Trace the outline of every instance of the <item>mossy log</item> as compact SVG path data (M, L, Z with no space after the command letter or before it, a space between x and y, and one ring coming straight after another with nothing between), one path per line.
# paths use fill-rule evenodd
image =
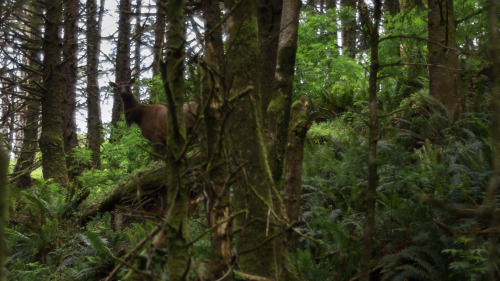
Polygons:
M119 186L109 195L100 202L95 204L88 209L84 211L80 221L83 226L85 224L98 214L111 211L119 204L140 196L157 192L165 186L166 165L162 165L156 168L136 174L126 183Z

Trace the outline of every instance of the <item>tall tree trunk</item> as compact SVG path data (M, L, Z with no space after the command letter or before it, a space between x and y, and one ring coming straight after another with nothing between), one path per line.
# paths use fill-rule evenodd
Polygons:
M273 85L273 97L268 108L268 119L267 146L269 153L268 160L275 185L279 191L285 190L290 191L290 188L284 188L283 181L283 166L285 162L285 158L291 159L295 153L302 153L303 151L284 150L287 146L287 139L289 132L290 112L292 104L294 74L295 72L295 62L297 47L299 19L301 5L301 1L297 0L284 0L280 27L279 42L277 52L277 59L276 68ZM283 231L276 241L276 256L279 269L279 279L286 280L293 280L297 279L292 272L286 251L286 246L287 242L285 234ZM283 218L287 218L286 209L281 202L281 198L274 198L275 210ZM296 162L291 161L286 163L286 170L298 168L301 172L302 165L296 166ZM289 178L287 184L293 184L289 181L295 178ZM301 187L301 182L297 183ZM301 188L296 192L301 192Z
M87 96L87 107L88 111L87 120L87 137L89 148L92 153L92 165L98 169L100 166L100 147L103 141L102 136L102 125L100 103L100 93L98 77L98 70L100 46L100 35L104 5L104 0L101 0L99 16L97 12L97 0L87 0L86 10L87 8Z
M7 197L9 196L8 191L7 180L8 161L4 149L2 145L0 145L0 266L0 281L7 281L6 275L4 271L4 265L7 257L6 255L7 251L5 235L5 228L7 227L8 219L7 209L8 203Z
M262 100L262 119L265 125L268 107L273 97L273 84L274 74L276 67L278 41L280 33L280 27L282 7L283 0L257 0L257 14L258 22L260 54L259 59L259 70L260 88ZM263 128L266 129L266 124Z
M225 2L226 8L232 11L228 23L229 38L228 43L225 83L232 109L224 135L228 143L230 156L232 160L231 167L240 168L236 176L234 187L234 199L235 211L242 211L247 212L245 216L238 216L234 226L240 230L236 243L237 261L239 268L246 273L273 279L277 278L278 271L276 262L275 245L274 238L278 233L271 192L278 194L274 187L271 173L267 160L259 111L261 111L259 79L258 66L259 50L257 20L255 13L255 1L235 1L229 0Z
M370 112L369 129L368 173L368 184L366 192L366 207L365 224L363 230L363 235L362 239L363 245L360 261L360 276L359 280L364 281L369 281L370 277L371 256L372 258L375 221L375 207L376 191L378 183L378 177L376 157L377 153L378 131L377 94L377 76L379 68L378 48L379 40L379 27L381 15L381 0L374 0L373 25L369 17L366 4L362 0L360 3L360 11L363 27L368 30L370 37L370 55L369 90L369 108Z
M300 208L300 199L302 192L302 168L304 145L306 135L311 123L311 121L308 115L308 103L306 99L302 99L293 103L286 150L286 163L284 189L284 200L287 216L290 222L298 221Z
M428 17L428 36L429 40L427 45L429 54L429 89L430 95L445 105L453 119L457 119L461 112L460 80L459 71L458 51L456 43L456 27L453 6L453 0L429 0L428 3L429 12Z
M29 89L36 89L36 85L40 83L40 75L33 71L33 73L27 72L26 75L28 78L26 87L28 99L26 101L26 108L22 111L24 124L22 130L23 134L21 149L12 175L18 178L12 183L19 188L24 189L30 187L32 183L32 179L30 174L33 169L35 161L35 157L38 147L38 132L40 120L40 100L34 90ZM41 50L37 50L28 51L25 58L26 64L32 69L40 70L40 66L38 60ZM30 40L41 42L41 22L28 28L31 35L24 44L28 50L30 49ZM26 20L30 21L35 16L31 11L25 14ZM27 8L35 13L38 9L34 5Z
M492 117L490 126L491 132L491 141L493 149L493 171L490 177L490 182L486 191L486 195L483 204L486 207L495 210L495 206L498 206L498 189L500 173L500 133L499 129L500 125L500 43L499 45L500 35L498 29L499 6L497 0L489 0L489 24L490 46L490 53L492 61L492 97L491 101ZM486 261L486 274L489 281L498 280L499 276L498 265L498 247L499 233L494 231L489 235L488 244L488 257ZM491 229L497 229L500 223L498 212L492 211L491 225Z
M78 27L77 22L79 14L79 0L66 0L64 3L64 16L65 14L64 25L63 56L62 70L63 72L64 89L63 110L64 115L63 120L63 132L64 148L65 152L68 156L66 160L67 167L71 167L75 165L73 158L73 149L78 146L75 117L76 105L76 89L77 75L78 39ZM79 174L79 168L69 170L69 174L70 180Z
M129 81L131 77L130 68L130 21L131 7L130 0L120 0L119 7L120 12L118 24L119 28L118 33L117 49L116 64L116 76L115 80L118 82ZM115 91L113 98L113 104L111 124L115 127L120 118L120 116L123 112L123 105L119 94Z
M27 101L26 108L23 112L24 115L23 140L22 146L14 170L13 175L19 176L15 183L18 188L25 189L31 186L32 183L30 174L35 160L35 156L38 146L38 132L40 116L40 101L34 97L30 97Z
M142 38L143 28L141 24L141 14L142 0L136 0L135 16L136 20L134 33L133 38L135 42L134 51L134 66L133 71L134 75L138 76L141 72L141 51ZM139 98L139 85L140 84L136 83L134 90L135 95Z
M297 0L285 0L283 3L283 9L280 30L276 70L273 84L274 92L268 108L268 141L269 160L274 182L279 186L282 181L284 157L292 101L294 76L298 34L299 16L301 6L301 2Z
M166 272L171 280L185 280L189 268L190 256L188 246L189 242L188 223L188 212L189 194L184 175L186 168L185 150L187 145L186 130L184 121L183 106L184 81L185 35L184 17L183 8L184 0L167 0L165 8L168 24L166 33L168 45L167 54L167 60L162 75L167 97L168 112L167 121L167 164L167 209L165 234L168 253Z
M356 0L340 0L341 9L351 11L351 13L346 13L341 17L342 31L341 29L342 39L342 45L343 53L352 58L355 58L357 52L356 43Z
M62 1L46 0L44 3L46 8L45 23L45 31L42 48L44 53L43 66L43 71L44 75L43 80L44 91L41 98L42 114L42 130L39 143L42 154L42 169L44 178L47 179L51 178L62 186L67 187L69 182L66 165L63 138L63 112L62 107L64 96L62 81L62 74L60 62L61 53L60 49L59 26L61 25L62 11Z
M153 49L154 54L153 55L153 78L159 74L160 74L161 62L163 59L163 54L165 35L165 9L161 6L165 3L161 0L157 0L157 4L156 19L155 23L154 30L155 39ZM201 2L204 3L204 1Z
M223 95L224 87L221 75L224 71L224 48L222 40L222 29L220 25L220 9L218 0L202 1L202 7L205 24L206 66L203 81L203 96L205 131L203 142L206 146L206 169L208 173L207 182L207 203L209 227L214 227L211 237L212 254L209 267L205 278L209 280L216 280L220 278L230 270L233 260L230 197L230 190L226 182L226 177L229 173L227 165L224 144L221 140L223 132L223 126L225 115ZM229 275L225 280L233 279Z

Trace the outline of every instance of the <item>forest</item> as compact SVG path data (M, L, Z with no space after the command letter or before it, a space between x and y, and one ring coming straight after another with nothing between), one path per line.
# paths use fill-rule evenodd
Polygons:
M0 2L0 281L77 280L247 280L251 281L292 280L437 280L500 280L500 17L499 0L99 0L5 0Z

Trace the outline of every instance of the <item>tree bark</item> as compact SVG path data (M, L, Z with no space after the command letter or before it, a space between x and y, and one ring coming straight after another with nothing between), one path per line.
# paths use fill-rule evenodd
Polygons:
M498 189L500 173L500 134L499 130L500 122L500 52L498 24L499 11L498 1L494 0L490 0L489 15L490 56L492 60L492 97L491 101L492 117L490 126L491 132L491 141L493 149L493 154L492 158L493 166L493 170L483 203L484 207L495 208L498 204ZM498 232L493 232L489 235L488 244L488 258L486 261L486 275L489 281L498 280L498 244L499 236ZM496 229L500 223L500 218L496 211L492 215L490 228Z
M131 79L130 66L130 21L131 7L130 0L120 0L119 6L120 12L118 24L119 28L118 33L117 49L116 64L116 82L128 81ZM117 122L120 120L120 116L123 112L123 105L119 94L116 91L113 97L113 104L111 124L112 126L116 126ZM112 135L111 139L113 139Z
M277 186L281 186L283 171L283 167L286 142L290 117L290 110L292 103L294 73L295 69L295 62L297 47L299 16L301 6L301 2L297 0L285 0L283 3L283 9L280 30L276 69L273 85L274 91L272 100L269 105L268 110L268 128L267 136L269 156L269 160L273 179Z
M311 124L311 120L308 116L309 110L309 105L306 99L304 98L293 103L287 141L285 159L286 164L284 176L284 202L288 219L291 222L295 222L299 220L300 200L302 193L302 165L304 153L304 145L307 132ZM289 241L289 245L295 246L294 241Z
M206 169L208 173L206 183L207 203L209 227L215 228L211 235L212 254L208 270L204 278L210 280L216 280L224 276L231 268L233 261L232 225L231 221L230 190L226 178L229 173L225 151L224 142L221 141L223 133L223 126L226 113L223 97L224 89L223 78L219 75L224 72L224 48L222 40L222 33L219 0L202 1L202 8L205 21L205 39L206 51L205 58L207 63L203 79L203 96L205 131L202 141L206 147ZM231 280L233 274L229 274L224 280Z
M155 23L154 30L155 39L153 49L154 53L153 60L153 77L154 77L160 74L161 63L163 59L163 53L165 37L165 8L160 6L165 4L162 0L157 0L157 6L156 19Z
M341 23L342 27L341 31L342 37L342 47L344 54L351 58L355 58L357 52L356 41L356 14L352 15L344 14L341 18ZM356 8L356 0L341 0L340 2L341 8L347 8L355 14Z
M185 280L189 268L190 256L188 246L189 242L188 223L188 212L189 194L183 174L186 170L186 161L185 152L187 144L186 132L183 109L184 77L185 39L184 13L183 8L184 0L170 0L166 2L165 8L168 24L166 33L168 45L167 52L167 60L164 66L162 77L167 98L168 113L167 120L167 153L166 157L168 165L167 170L167 206L165 235L168 252L166 271L171 280Z
M23 112L24 116L23 119L25 120L23 130L23 143L13 172L13 176L19 176L17 180L13 184L19 188L25 189L31 186L32 180L30 174L33 165L35 161L35 157L38 146L38 132L40 117L40 101L33 96L27 100L26 108Z
M76 89L77 75L78 39L78 27L77 22L79 15L79 0L66 0L64 3L64 38L62 47L63 51L63 62L62 64L64 93L63 106L63 126L64 148L65 152L68 156L66 159L66 164L68 168L70 167L68 175L71 180L73 178L81 172L79 172L80 168L76 167L73 158L73 149L78 146L75 117L76 105Z
M6 255L7 251L5 235L5 228L7 227L8 219L7 209L8 203L7 197L9 196L8 191L7 180L6 182L7 176L8 164L7 157L3 148L0 144L0 266L0 281L6 281L7 279L6 275L4 271L4 265L7 257Z
M460 79L459 70L458 51L456 43L456 28L453 7L453 0L429 0L428 3L429 12L428 17L428 36L429 40L427 45L429 54L429 91L430 95L445 105L453 119L457 119L461 112Z
M283 0L257 0L257 13L259 36L259 46L260 50L259 63L259 72L260 88L262 100L262 119L264 123L264 129L266 129L267 111L270 103L274 95L273 92L273 82L276 66L278 43L280 32L280 26Z
M360 276L359 280L364 281L369 281L370 277L371 256L372 258L376 208L375 210L376 190L378 185L377 160L376 162L378 135L377 90L377 76L379 68L378 48L379 40L379 26L381 15L381 0L374 0L373 24L369 18L367 7L363 0L360 3L360 12L363 25L370 35L370 58L371 62L369 76L369 108L370 112L369 129L368 173L368 184L366 192L366 212L362 238L363 246L360 259Z
M87 94L87 108L88 112L87 119L87 134L88 146L92 153L92 166L96 168L100 168L100 148L103 141L102 132L102 126L100 102L100 93L98 77L99 76L98 67L99 63L100 41L100 35L104 5L104 0L101 1L99 14L97 11L97 0L87 0L86 10L87 8Z
M63 102L63 90L60 60L60 48L59 27L61 23L62 11L62 1L46 0L44 4L46 9L45 30L45 34L43 40L43 50L44 54L43 67L43 71L44 75L43 80L44 91L41 98L42 116L42 130L39 143L42 154L42 169L44 178L47 179L51 178L62 186L67 187L69 182L66 165L63 138L63 122L62 118L63 114L62 106Z
M237 261L240 270L246 273L276 280L278 273L276 259L274 238L278 231L271 192L276 194L268 162L259 112L261 108L260 100L259 71L258 65L259 51L257 19L255 12L255 1L235 1L229 0L225 2L226 8L232 11L228 21L228 28L229 32L225 81L229 100L232 110L230 114L224 136L229 146L229 154L232 161L229 165L239 170L235 177L234 192L234 201L235 211L242 211L247 212L247 216L240 216L235 221L235 228L240 230L236 243Z

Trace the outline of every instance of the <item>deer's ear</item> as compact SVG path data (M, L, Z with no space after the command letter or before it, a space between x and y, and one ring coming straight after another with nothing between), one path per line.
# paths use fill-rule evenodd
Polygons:
M116 88L117 86L117 84L113 82L109 82L109 85L112 87Z

